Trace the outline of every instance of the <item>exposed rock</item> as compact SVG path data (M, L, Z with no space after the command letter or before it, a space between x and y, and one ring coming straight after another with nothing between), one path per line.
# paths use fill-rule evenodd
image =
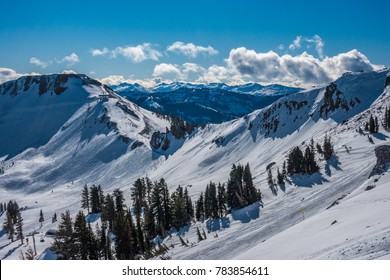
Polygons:
M385 87L388 86L390 86L390 75L388 76L387 77L385 83Z
M170 141L168 138L168 137L167 133L162 133L158 131L153 133L150 142L150 144L153 149L158 149L160 148L165 151L166 150L168 149L170 145Z
M373 176L374 175L378 175L383 173L387 171L390 165L390 145L383 145L375 148L375 155L377 158L377 162L371 173L369 177Z

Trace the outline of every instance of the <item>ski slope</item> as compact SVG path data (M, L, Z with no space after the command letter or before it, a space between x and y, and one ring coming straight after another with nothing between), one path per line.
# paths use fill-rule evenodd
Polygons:
M363 127L370 114L381 115L385 107L389 105L389 86L385 87L389 69L379 71L347 74L334 82L340 93L332 92L333 106L329 98L330 87L318 87L284 97L267 107L235 120L217 125L211 124L178 141L172 140L171 149L165 152L150 148L151 135L156 131L164 132L170 124L119 96L99 83L92 82L85 76L70 77L65 85L66 89L59 95L48 92L40 96L33 83L23 92L25 81L21 81L17 96L11 96L10 92L0 95L0 103L3 109L0 114L0 129L8 132L0 136L1 149L0 160L5 172L0 178L0 203L15 199L22 208L26 234L38 231L37 236L43 236L44 242L39 242L37 250L41 259L54 258L48 249L52 238L44 236L47 230L56 228L59 222L51 223L51 215L63 213L68 208L74 216L80 208L80 196L84 184L100 184L106 194L116 188L123 189L128 205L130 187L136 178L147 175L154 181L164 177L173 192L179 184L187 187L194 201L210 181L226 183L232 164L249 162L256 187L263 193L264 208L254 205L230 214L221 221L197 222L179 232L190 246L182 246L175 232L163 241L171 248L167 254L173 259L354 259L389 258L390 221L387 214L390 210L389 173L368 178L376 162L375 147L389 143L390 134L381 127L379 133L371 135L374 143L369 142L367 136L357 133L358 126ZM335 155L328 163L318 157L321 172L308 176L293 175L283 187L271 191L267 183L266 166L275 162L272 172L276 176L276 166L280 168L288 153L294 146L305 147L313 137L314 142L322 143L325 133L331 136L335 147ZM18 242L10 243L3 230L0 234L0 259L18 259L27 248ZM208 239L197 242L196 227L204 228ZM46 217L41 229L38 222L40 208ZM23 140L11 142L9 135L16 135ZM99 217L91 217L92 223L100 223ZM373 190L366 191L367 186L373 186ZM328 209L336 200L338 204ZM37 128L29 130L31 124ZM343 107L334 104L348 104Z

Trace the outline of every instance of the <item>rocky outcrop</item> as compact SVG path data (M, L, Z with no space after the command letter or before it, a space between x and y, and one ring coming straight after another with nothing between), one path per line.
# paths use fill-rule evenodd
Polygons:
M156 150L161 148L164 152L165 151L169 148L170 144L170 140L168 138L168 134L166 133L162 133L158 131L153 133L151 138L150 143L151 147Z
M385 87L388 86L390 86L390 75L388 76L387 77L385 83Z
M383 173L387 171L390 165L390 145L383 145L375 148L375 153L377 160L377 162L371 173L369 177L373 176L374 175L378 175Z

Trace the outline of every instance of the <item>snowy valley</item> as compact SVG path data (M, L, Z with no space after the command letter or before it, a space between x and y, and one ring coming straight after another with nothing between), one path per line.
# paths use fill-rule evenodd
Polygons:
M194 127L187 122L153 113L133 103L124 97L125 88L114 90L84 75L64 74L41 76L27 76L0 85L0 203L7 203L14 199L21 208L25 236L36 231L37 260L56 258L50 248L54 240L48 231L57 229L61 218L53 222L51 217L69 211L73 219L81 208L81 195L85 185L99 184L106 195L117 189L123 191L125 202L131 211L131 188L137 179L146 176L154 182L164 178L172 195L179 186L185 187L194 203L210 182L226 184L233 165L249 163L255 187L262 193L261 201L239 209L235 208L218 218L191 219L187 226L177 229L171 228L152 240L162 251L151 258L178 259L390 259L390 183L388 147L381 150L380 146L390 145L388 115L390 104L390 69L384 69L379 71L348 73L330 84L300 91L271 95L273 99L262 108L234 120ZM320 171L309 174L290 172L284 176L283 183L277 182L277 170L281 170L295 146L303 150L315 142L315 159ZM27 252L29 246L17 240L12 242L3 228L0 232L0 259L18 259ZM257 96L256 89L252 95L225 85L215 85L216 96L225 90L238 95ZM334 151L328 160L316 145L323 147L325 136L330 136ZM102 223L100 214L88 214L93 229ZM377 118L376 127L371 131L370 117ZM39 221L40 209L46 217L41 225ZM193 90L187 87L185 91L192 94L206 89ZM4 210L0 217L3 221L7 215ZM146 92L137 87L138 94Z

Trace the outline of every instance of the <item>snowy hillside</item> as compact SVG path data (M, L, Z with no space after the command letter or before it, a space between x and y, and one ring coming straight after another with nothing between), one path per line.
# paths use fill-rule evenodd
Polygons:
M133 102L151 111L158 111L168 115L174 115L197 124L214 123L219 123L241 117L256 110L264 107L272 103L282 96L298 91L301 89L275 85L264 86L257 84L248 84L232 86L216 83L207 85L176 82L171 84L160 84L154 87L147 89L137 84L122 84L112 87L117 93L127 98Z
M170 124L118 95L105 86L82 75L58 75L24 78L0 85L0 129L7 132L0 135L0 160L5 173L0 176L0 203L15 199L23 208L23 216L26 227L25 232L36 230L42 235L49 229L56 228L58 222L45 221L40 229L38 220L40 208L49 217L69 209L73 216L80 208L80 195L84 184L101 184L105 193L117 188L122 189L129 204L129 188L137 178L147 175L153 180L165 179L172 191L179 185L188 187L189 192L195 201L210 181L225 183L233 164L250 164L255 186L262 191L264 207L256 204L237 210L218 221L197 222L179 232L190 246L182 246L177 234L173 233L163 240L170 249L167 254L172 259L349 259L390 258L390 221L385 214L390 211L389 172L369 177L376 163L375 148L389 143L390 133L380 126L378 133L369 133L364 127L371 114L383 119L386 106L390 106L390 86L389 69L379 71L347 74L330 84L282 97L270 105L238 119L220 124L210 124L181 139L176 139L166 132ZM336 152L329 161L317 154L320 171L310 175L293 175L288 177L285 184L269 188L267 181L267 166L276 175L277 167L281 168L290 150L296 146L303 148L313 139L315 143L322 143L326 133L331 137ZM10 243L3 230L0 234L0 259L17 259L25 247L20 247L18 242ZM169 140L169 149L152 148L151 144L156 135ZM38 249L41 258L50 258L48 251L51 239L46 236ZM196 228L204 228L208 239L198 242ZM93 223L99 222L99 217L91 217ZM40 90L42 83L48 85L46 90ZM62 91L56 90L58 83Z

